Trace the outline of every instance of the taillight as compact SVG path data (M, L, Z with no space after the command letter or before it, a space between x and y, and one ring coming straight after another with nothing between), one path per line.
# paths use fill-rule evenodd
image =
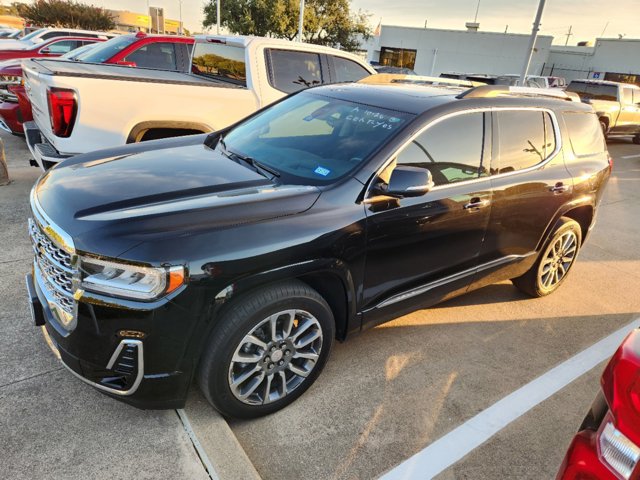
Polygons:
M54 134L59 137L69 137L73 128L77 112L77 101L75 92L69 89L57 88L53 87L48 90L48 104L50 116L51 127Z
M618 478L622 480L628 480L636 468L640 459L640 448L615 427L611 414L608 414L603 423L598 435L598 450L601 461L607 465Z
M608 155L609 169L611 173L613 168L614 162L614 161L613 157L610 154Z

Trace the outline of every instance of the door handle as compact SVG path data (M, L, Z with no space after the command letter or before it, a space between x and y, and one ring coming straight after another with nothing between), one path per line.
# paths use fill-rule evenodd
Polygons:
M474 211L478 210L485 207L489 206L490 202L489 200L482 200L478 198L473 198L470 202L464 205L463 207L465 210Z
M564 193L568 191L570 187L561 182L559 182L555 184L555 186L549 188L549 189L552 193L557 194Z

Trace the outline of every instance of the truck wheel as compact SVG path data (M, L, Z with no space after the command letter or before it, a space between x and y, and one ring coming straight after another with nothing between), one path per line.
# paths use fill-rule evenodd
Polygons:
M197 372L198 382L205 396L216 409L226 416L238 418L252 418L275 412L290 404L306 391L316 379L327 361L335 333L335 324L332 312L326 301L314 290L302 282L293 280L260 289L240 299L219 319L206 347Z
M601 119L600 120L600 124L605 140L607 140L608 136L608 123L605 121Z
M519 277L511 280L518 289L533 297L540 297L548 295L557 290L565 280L577 257L581 244L581 227L576 221L563 217L543 248L536 262L526 273Z
M634 144L640 144L640 134L636 134L633 138L632 140Z

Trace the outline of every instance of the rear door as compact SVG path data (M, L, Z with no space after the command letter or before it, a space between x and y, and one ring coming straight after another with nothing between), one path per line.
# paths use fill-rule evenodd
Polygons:
M480 269L484 266L489 270L514 262L518 262L533 256L553 218L562 205L571 199L573 186L572 178L565 166L562 150L562 144L557 118L553 112L541 109L501 109L493 111L494 141L491 183L493 191L492 209L485 239L480 255Z
M379 181L387 181L397 164L426 168L432 173L435 187L422 197L395 199L387 197L369 197L366 203L367 225L367 254L363 298L366 322L383 321L387 315L398 311L398 307L410 307L416 304L427 305L440 300L455 291L466 290L474 274L491 209L491 190L489 174L490 138L490 114L476 111L458 114L438 120L403 147L400 151L378 175Z

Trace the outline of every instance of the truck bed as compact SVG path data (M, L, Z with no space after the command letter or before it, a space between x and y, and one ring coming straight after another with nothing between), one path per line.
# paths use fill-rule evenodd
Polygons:
M24 61L25 66L36 71L40 74L46 75L103 79L138 82L173 84L236 89L244 87L231 83L182 72L133 67L110 64L102 64L84 63L54 59L30 59Z

